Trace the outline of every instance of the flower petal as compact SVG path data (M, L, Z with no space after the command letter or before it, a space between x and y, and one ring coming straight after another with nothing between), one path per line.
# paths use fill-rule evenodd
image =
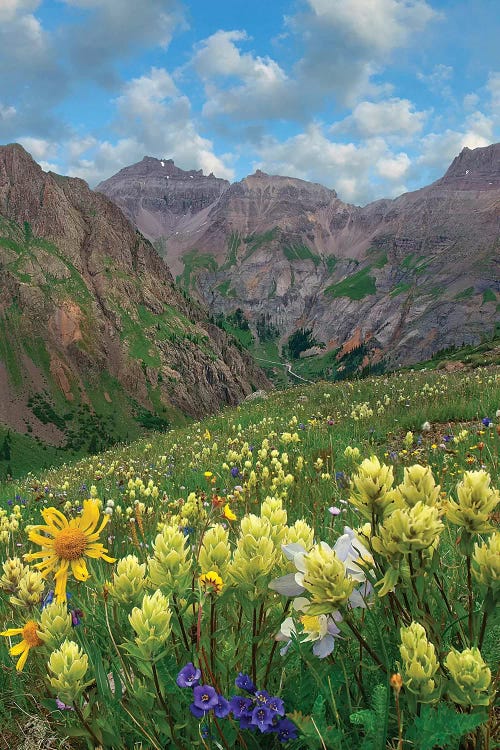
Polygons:
M297 596L305 592L305 588L296 583L294 573L291 573L282 577L275 579L269 583L269 588L284 596Z

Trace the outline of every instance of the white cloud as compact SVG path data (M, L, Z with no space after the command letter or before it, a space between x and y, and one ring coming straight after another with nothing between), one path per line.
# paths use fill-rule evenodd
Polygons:
M206 173L214 172L217 176L232 179L235 173L229 165L230 159L228 155L220 157L215 155L212 142L200 135L193 119L189 100L179 92L166 70L159 68L152 68L149 73L126 83L121 94L116 101L117 113L114 128L123 135L115 144L108 141L97 142L93 139L82 149L83 143L74 140L65 145L64 159L69 161L68 173L86 179L92 186L127 165L142 159L144 155L174 158L177 165L184 169L201 168Z
M54 156L57 152L57 145L49 140L35 137L22 137L17 140L33 157L37 161L45 160L50 156Z
M110 88L118 85L119 79L116 70L116 63L121 60L130 58L141 49L160 47L166 48L170 42L175 29L183 22L182 6L179 0L142 0L138 5L137 0L62 0L68 5L88 11L87 18L72 29L65 28L60 41L74 67L77 75L90 78Z
M363 101L355 106L350 116L331 127L332 132L355 132L363 137L381 135L413 136L422 130L425 121L428 113L424 111L416 111L413 103L406 99L393 98L379 102Z
M465 147L472 149L489 145L493 140L493 121L481 112L475 111L465 119L463 130L446 129L443 133L429 133L422 140L420 146L420 155L416 160L416 164L433 168L441 174L446 170L452 160Z
M313 123L305 131L282 142L272 139L265 140L259 149L260 160L253 165L267 172L291 176L318 182L336 190L342 200L359 204L364 204L380 196L393 197L406 189L400 182L408 170L410 163L409 157L404 153L392 153L384 139L379 137L368 139L360 144L335 142L326 137L321 126Z
M41 0L0 0L0 23L11 22L18 16L22 14L31 13L39 7Z
M329 26L334 30L335 36L341 36L353 45L369 49L376 53L385 54L397 47L404 46L413 33L423 30L430 21L438 17L436 11L423 0L308 0L310 7L321 23Z
M380 73L396 49L413 45L417 35L432 21L436 20L441 16L423 0L308 0L309 11L288 19L288 23L295 33L302 36L305 48L303 56L297 66L297 74L303 91L310 87L317 92L317 96L335 95L340 102L352 106L359 98L378 94L389 94L387 88L380 90L372 81L373 74Z
M211 118L230 114L233 118L241 120L266 117L284 117L289 111L287 100L295 107L298 102L292 100L294 95L293 84L288 78L284 70L270 57L255 56L248 52L242 53L235 43L249 41L246 33L238 30L226 31L220 30L198 44L191 65L205 82L206 92L206 102L203 109L203 114ZM220 81L235 79L239 79L237 84L224 85Z

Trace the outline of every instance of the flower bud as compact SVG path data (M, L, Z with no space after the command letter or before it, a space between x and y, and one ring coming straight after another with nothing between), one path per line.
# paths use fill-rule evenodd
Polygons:
M63 640L67 639L71 635L72 629L72 621L71 614L68 610L66 602L58 603L54 601L42 610L40 617L40 626L39 635L46 645L53 649L57 648Z
M491 479L490 475L484 470L465 472L463 479L457 486L458 502L449 501L446 516L451 522L464 527L465 531L470 534L487 533L493 530L489 519L500 499L500 494L497 490L490 487Z
M136 634L135 641L143 655L147 659L160 649L168 637L171 630L170 625L171 613L168 600L158 588L152 596L144 595L141 608L134 607L129 617L129 621Z
M312 594L311 606L308 610L308 614L316 615L329 613L346 603L354 588L355 581L346 574L345 566L334 551L324 541L313 547L310 552L295 556L297 569L304 571L296 574L296 581Z
M439 511L437 507L429 507L419 501L415 506L396 509L379 527L377 536L372 537L371 542L372 548L392 562L398 561L402 555L422 550L427 550L436 545L444 526L439 517Z
M89 683L84 683L83 680L88 668L88 656L80 650L79 646L73 641L65 640L58 650L52 652L48 664L48 668L55 676L50 678L50 682L60 700L67 704L72 704L80 695Z
M412 507L418 502L428 506L433 506L438 505L440 492L440 485L436 485L431 468L417 464L404 469L404 481L396 489L396 493L407 506Z
M191 563L186 538L183 533L173 526L165 526L157 536L153 545L154 557L149 560L149 575L153 584L170 592L183 594L189 586L191 578Z
M479 583L489 589L496 595L500 588L500 533L495 532L482 546L475 544L473 559L474 563L473 572L474 576Z
M17 557L6 559L2 565L4 573L0 580L0 588L8 593L15 593L19 585L19 583L24 574L29 568L23 564L21 560Z
M42 598L45 587L45 583L41 573L35 570L31 570L27 567L20 580L16 594L10 597L10 601L14 606L25 607L29 608L39 604Z
M451 676L451 681L448 686L448 696L456 703L466 706L475 706L488 705L490 700L489 689L491 681L491 671L485 663L478 648L474 647L459 652L454 649L446 656L445 665Z
M283 543L290 544L295 543L300 544L308 551L312 548L314 541L314 530L302 519L298 519L293 526L288 526L286 536Z
M113 574L113 582L107 586L111 596L118 601L124 604L131 604L135 602L143 591L145 584L146 564L139 564L138 558L134 555L130 554L118 561L116 570Z
M267 518L261 518L253 514L249 514L241 520L241 532L233 558L228 568L229 580L248 592L252 591L256 593L258 588L265 586L264 580L271 572L277 560L278 553L271 537L271 524Z
M371 520L372 514L383 516L392 504L393 500L392 488L394 480L392 467L381 464L375 455L363 461L358 468L358 473L353 476L354 489L349 500L367 519Z
M230 533L220 524L216 524L205 532L199 554L199 562L202 574L212 570L215 571L224 578L231 555L231 550L228 539Z
M408 626L400 629L401 638L400 653L402 660L402 677L405 688L415 695L418 701L428 703L438 700L439 692L435 676L439 668L439 664L436 657L434 645L427 640L425 629L419 623L413 622Z
M283 502L281 498L272 497L268 496L262 503L261 510L261 517L269 520L271 527L271 537L275 545L278 546L284 541L286 535L287 513L283 506Z

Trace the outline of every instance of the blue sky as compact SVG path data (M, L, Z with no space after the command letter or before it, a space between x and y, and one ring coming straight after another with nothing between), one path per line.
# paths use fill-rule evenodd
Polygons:
M242 0L0 0L0 143L20 141L45 168L86 179L92 186L146 155L171 158L182 168L199 168L234 181L258 169L320 182L336 190L342 199L358 204L416 189L439 177L464 146L479 147L500 140L500 77L497 0Z

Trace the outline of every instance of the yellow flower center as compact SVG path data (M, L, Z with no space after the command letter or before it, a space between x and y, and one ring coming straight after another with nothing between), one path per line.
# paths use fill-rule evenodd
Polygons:
M37 633L39 626L36 621L30 620L25 625L22 632L23 640L27 643L30 648L39 646L43 645L43 641L39 637Z
M319 616L302 615L300 618L302 624L305 631L310 632L319 632Z
M58 557L65 560L76 560L82 556L87 546L87 537L80 529L69 527L58 532L54 540L54 549Z

